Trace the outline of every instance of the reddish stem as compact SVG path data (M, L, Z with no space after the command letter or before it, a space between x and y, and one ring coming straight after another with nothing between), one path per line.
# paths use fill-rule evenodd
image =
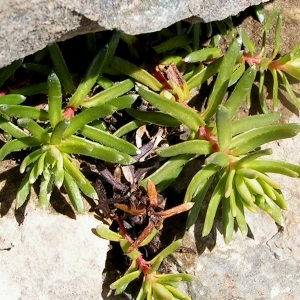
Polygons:
M262 58L258 56L259 57L255 56L249 56L249 54L243 54L243 59L251 66L255 64L255 65L259 65L261 62Z
M125 229L124 223L121 217L120 216L116 216L115 218L119 226L119 230L121 235L129 242L132 243L134 242L131 238L127 232L126 227Z
M121 217L120 216L116 216L115 219L117 222L119 226L119 230L121 235L128 241L132 244L134 242L128 234L123 221ZM145 275L150 269L150 268L146 260L143 258L141 253L139 251L139 255L136 260L139 266L139 268Z
M76 108L72 106L67 106L69 107L66 107L63 113L63 117L64 119L69 118L69 119L74 117L75 112Z
M142 274L147 274L149 272L150 268L146 260L144 259L143 258L141 254L140 254L138 258L136 259L139 266L139 269L144 273Z
M212 142L212 149L216 152L220 151L219 150L218 142L216 137L215 136L211 134L211 129L206 126L200 126L199 129L199 136L200 136L206 140L210 142Z

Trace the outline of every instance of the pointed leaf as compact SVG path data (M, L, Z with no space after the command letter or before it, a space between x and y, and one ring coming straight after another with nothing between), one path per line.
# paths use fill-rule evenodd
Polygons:
M49 113L44 110L33 107L28 106L16 105L9 105L4 104L0 105L0 111L4 114L10 116L24 118L28 118L43 121L47 121L48 119L48 114Z
M122 238L123 237L119 234L111 230L106 226L102 225L100 225L96 227L96 231L99 236L104 239L106 239L112 241L119 242Z
M170 185L178 176L182 170L184 166L193 156L193 155L182 154L172 158L166 162L157 170L149 176L144 179L140 182L140 185L145 187L148 180L150 180L155 184L157 192L161 192L162 191Z
M103 72L106 67L110 62L118 44L120 36L119 32L115 31L112 35L108 45L101 49L95 57L92 62L85 76L77 88L75 92L72 96L68 104L70 106L78 107L85 98L87 94L88 94L95 83L97 79Z
M28 136L24 131L14 124L5 119L0 116L0 128L5 132L14 137L20 139L18 138L28 137Z
M62 95L60 82L56 74L55 73L51 73L48 77L48 82L47 80L48 88L48 109L49 119L50 123L53 128L62 120Z
M119 57L115 56L111 62L111 66L122 73L127 75L139 82L147 86L153 90L156 91L160 91L163 87L163 86L158 80L145 70Z
M231 148L231 153L234 155L239 155L244 154L266 143L277 140L287 138L293 137L293 136L297 135L300 129L300 124L294 123L286 124L271 125L260 128L256 128L252 130L248 131L237 136L232 139Z
M209 120L215 113L217 108L221 103L226 93L230 78L238 57L241 45L241 39L238 38L233 41L223 59L220 68L214 87L209 97L206 110L204 111L203 116L204 120Z
M233 118L237 111L238 110L245 99L247 94L250 93L255 77L257 72L255 68L256 67L249 67L245 72L236 85L233 92L227 100L224 105L229 111L230 117Z
M135 159L128 155L117 150L112 148L106 147L95 142L90 141L76 136L72 136L62 142L58 147L61 152L72 154L79 154L86 155L90 157L98 158L108 162L118 163L128 165L126 164L131 164L135 162Z
M53 62L54 68L56 73L60 79L65 90L68 94L74 93L75 89L76 89L69 71L65 61L57 43L54 43L50 45L49 44L48 48L52 62Z
M224 106L220 105L217 110L216 118L217 134L218 143L220 151L223 151L228 149L230 145L231 141L231 120L230 111Z
M202 140L191 140L189 141L185 141L175 145L167 147L157 149L156 152L159 156L164 157L170 157L182 154L192 154L203 155L210 154L212 151L212 143L208 141Z
M181 125L181 122L167 114L161 112L153 111L141 111L133 109L127 109L126 112L131 116L142 121L152 124L156 124L161 126L172 127L176 127Z
M35 146L40 145L40 141L32 137L23 137L25 138L14 139L16 140L11 140L1 147L0 152L0 161L1 161L9 154L15 151L18 151L26 148Z
M79 213L83 213L85 209L84 210L84 205L82 197L78 186L74 179L66 172L65 171L64 183L64 187L65 187L70 200L73 206L76 210Z
M162 112L167 114L173 117L179 121L184 124L192 130L196 132L198 130L199 126L204 125L204 122L192 108L187 107L175 102L170 100L151 91L141 88L139 88L138 92L145 100L158 109Z
M45 129L44 129L37 123L31 119L27 118L22 118L17 121L19 126L26 129L31 133L33 137L40 141L40 143L48 143L50 139L49 135Z
M80 131L80 133L84 136L97 142L103 145L117 150L131 155L135 155L139 154L140 150L132 144L107 132L98 129L91 126L85 125Z
M16 197L16 209L20 208L24 203L26 200L28 196L30 191L31 185L29 182L29 178L30 172L28 172L23 178L18 189L18 191Z
M25 101L26 97L22 95L18 94L7 94L9 95L0 96L0 104L15 105L21 104L21 103Z
M96 94L92 97L81 102L81 106L89 108L89 107L93 107L102 105L106 103L110 100L118 97L126 93L131 90L134 86L134 82L130 79L126 79L126 80L120 82Z

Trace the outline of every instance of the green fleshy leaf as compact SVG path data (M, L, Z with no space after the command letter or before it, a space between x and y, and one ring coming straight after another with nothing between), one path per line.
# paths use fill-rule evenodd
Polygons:
M217 48L204 48L199 50L198 50L191 53L184 58L183 61L187 63L191 63L200 62L211 59L219 58L221 55L221 50Z
M45 65L37 63L25 63L21 66L28 72L35 72L35 73L47 76L53 71L53 68L48 66L49 65Z
M217 165L222 168L226 166L232 159L233 158L229 155L225 153L221 152L215 152L207 157L205 161L205 165L211 165L209 164L216 165Z
M249 37L246 32L243 28L238 28L238 32L242 39L243 44L252 56L254 53L255 49L255 45Z
M223 196L224 196L226 179L226 173L224 173L214 190L214 191L209 202L205 218L204 227L203 225L202 235L203 237L208 235L211 231L219 203L220 203Z
M43 121L47 121L48 119L48 114L49 113L44 110L33 107L28 106L16 105L8 105L2 104L4 105L0 105L0 111L4 114L10 116L22 118L26 118L38 120Z
M121 127L116 131L115 131L113 135L119 137L120 137L138 128L143 125L147 124L146 122L138 120L134 120L130 122ZM1 127L1 123L0 125Z
M284 218L281 212L279 207L267 196L266 195L264 196L258 195L256 198L255 204L261 209L271 216L275 221L275 222L281 226L284 226Z
M182 104L177 103L166 98L151 91L141 88L139 88L138 92L145 100L158 109L162 112L167 114L171 116L179 121L184 124L192 130L196 132L199 128L199 126L204 125L204 122L193 109L182 105Z
M230 145L231 141L231 120L230 111L225 107L221 105L220 105L217 110L216 117L217 137L219 147L220 151L223 151L228 149Z
M80 131L80 133L84 136L97 142L103 145L117 150L131 155L135 155L139 153L140 151L132 144L107 132L103 131L87 125L85 125Z
M118 97L126 93L131 90L134 86L134 82L130 79L126 79L126 80L120 82L104 90L97 94L96 94L92 97L81 102L81 106L89 108L89 107L93 107L102 105L106 103L110 100Z
M125 153L116 150L85 139L76 136L72 136L62 142L58 147L61 152L72 154L80 154L85 155L91 157L98 158L108 162L119 163L125 165L131 164L135 162L135 159Z
M163 86L158 80L145 70L119 57L115 56L111 63L111 66L115 69L129 76L139 82L147 86L151 89L155 91L160 91L163 87Z
M128 114L136 119L152 124L156 124L161 126L174 127L180 126L181 124L178 120L165 113L153 111L141 111L133 109L127 109L126 111Z
M68 69L65 61L57 43L54 43L50 45L49 44L48 48L54 67L55 71L59 78L65 90L68 94L72 94L75 90L76 89L71 76Z
M182 292L172 286L168 285L165 285L165 289L166 288L171 292L174 297L176 297L176 299L188 300L192 299L189 296Z
M42 153L37 161L34 165L30 172L29 181L30 184L33 184L42 173L44 168L44 163L46 152Z
M174 298L173 294L167 289L166 288L165 286L157 282L152 284L152 290L154 299L163 300L173 300Z
M228 87L232 86L232 85L236 84L236 83L242 76L245 72L245 64L244 62L240 64L236 70L235 69L230 78L229 84L228 82Z
M257 72L255 68L256 67L249 67L245 72L236 85L233 92L227 100L224 105L229 111L231 118L235 115L238 109L239 109L246 97L250 92Z
M183 48L184 45L187 45L191 43L192 42L192 38L186 35L180 35L171 38L163 42L158 45L153 47L154 50L158 53L166 52L167 51L177 48Z
M233 191L235 193L236 211L236 217L235 217L239 228L240 230L243 235L247 235L248 231L248 228L247 223L245 218L244 207L241 199L238 193Z
M40 145L40 141L35 138L31 137L24 137L18 139L12 140L8 142L0 148L0 161L1 161L9 154L15 151L19 151L19 150L35 146Z
M27 96L30 96L38 94L44 94L46 95L48 91L47 86L47 82L40 82L42 83L31 84L27 86L19 88L14 89L10 89L10 93L15 94L19 94Z
M222 198L222 231L225 243L229 243L231 240L233 236L234 228L234 218L232 215L229 199L225 198Z
M96 231L97 233L101 238L116 242L119 242L122 238L123 237L119 234L111 230L106 226L102 225L100 225L96 227Z
M159 156L165 157L169 157L176 156L182 154L189 154L206 155L211 153L212 151L212 146L211 142L203 140L192 140L188 141L185 141L175 145L163 148L157 149L156 152Z
M64 182L64 186L66 190L70 200L73 206L76 210L78 213L82 213L85 211L84 206L84 205L80 190L75 180L66 172L65 171Z
M18 138L28 137L28 135L22 130L17 126L5 119L0 116L0 128L5 132L9 134L14 137L20 139Z
M142 271L138 270L131 273L127 274L114 282L110 285L111 290L112 289L116 289L115 295L121 294L126 288L130 282L138 278Z
M56 124L56 125L52 132L50 140L50 144L54 145L58 145L61 143L63 135L65 131L70 124L70 120L68 119L64 119L60 121Z
M215 113L218 107L221 103L226 93L230 78L238 57L241 45L241 40L238 38L233 41L223 59L221 64L217 78L212 91L209 97L206 110L204 111L203 116L204 120L209 120Z
M49 135L46 130L45 130L33 120L28 118L23 118L18 120L18 125L23 128L27 129L32 135L35 138L41 142L39 143L48 143L50 139Z
M267 155L271 155L272 153L272 149L271 149L267 148L269 149L258 150L253 152L249 154L248 154L235 162L234 165L236 169L238 168L245 167L247 168L249 161L250 163L253 161L262 156Z
M18 94L10 94L8 95L0 96L0 105L6 104L9 105L18 105L25 101L26 97L22 95Z
M49 205L51 195L53 188L53 186L54 176L50 174L49 170L46 168L43 173L43 175L41 179L39 194L39 201L40 205L44 208L47 208Z
M284 124L271 125L260 128L256 128L252 130L248 131L237 136L232 139L231 148L231 153L234 155L238 155L245 154L250 151L266 143L276 140L293 137L293 136L297 135L300 129L300 124L294 123Z
M186 228L190 228L192 225L196 223L201 207L207 193L207 192L211 185L214 179L214 175L210 175L212 176L205 178L203 182L199 180L200 184L199 186L195 186L194 182L192 183L194 177L188 187L188 189L185 196L185 202L191 201L195 202L193 206L189 211L186 226ZM192 194L192 197L189 195Z
M97 193L94 188L88 180L76 166L72 161L70 157L66 154L64 153L62 154L63 160L64 168L72 177L76 182L80 190L87 196L92 199L98 199L98 197Z
M258 171L264 173L276 173L292 177L299 177L300 175L300 166L290 163L284 161L276 160L259 159L255 159L255 160L248 162L245 163L245 167L247 167Z
M110 62L113 56L117 46L119 42L120 34L119 32L115 31L112 35L109 43L105 47L100 50L93 60L85 76L77 88L75 92L72 96L68 104L70 106L77 107L81 105L81 102L85 100L85 98L92 88L95 83L97 79L103 72L106 67Z
M27 166L28 166L32 163L36 162L43 153L44 151L41 149L37 149L26 156L22 162L20 168L20 173L24 173L25 170Z
M188 79L187 83L188 87L190 90L199 86L203 83L209 78L215 75L219 70L223 60L223 58L222 57L205 67L201 69L195 74L190 78Z
M140 182L140 186L142 186L146 187L147 181L150 180L155 184L157 192L160 192L167 188L178 176L182 170L184 166L194 155L183 154L172 158L166 162L157 170L152 174Z
M23 178L17 192L16 199L16 209L20 208L24 203L28 197L30 191L31 185L29 182L29 178L30 172L28 172Z
M47 80L48 88L48 109L49 119L50 123L53 128L62 120L62 97L60 81L55 73L51 73L48 77L48 82Z
M139 247L145 246L146 245L151 242L151 241L158 232L158 230L154 227L149 235L140 243Z
M251 130L251 129L258 128L263 128L266 126L274 124L278 121L280 117L280 113L275 112L277 113L273 113L258 115L248 116L232 122L232 135L235 136L241 133L244 133Z
M283 83L283 84L287 92L290 97L290 100L294 106L295 105L300 111L300 101L295 94L286 76L279 70L278 71L282 79Z
M115 111L130 107L136 99L136 95L127 95L112 99L107 102L103 105L89 108L84 110L70 120L70 126L66 130L64 134L65 138L73 134L84 126L93 121L109 115L115 112Z
M181 246L182 242L182 240L180 239L173 242L163 250L150 261L149 260L149 265L151 265L151 273L153 273L157 271L162 261L162 260L175 251Z

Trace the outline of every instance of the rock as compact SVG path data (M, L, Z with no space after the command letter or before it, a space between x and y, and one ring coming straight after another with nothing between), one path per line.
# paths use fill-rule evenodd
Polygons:
M130 34L136 34L157 31L183 19L194 17L204 22L223 19L231 15L235 15L252 5L259 4L268 0L215 0L211 1L199 0L153 0L149 1L129 0L95 0L91 1L69 0L32 0L28 1L18 0L0 1L0 68L15 60L36 52L53 42L70 38L74 36L88 32L115 29L122 30Z
M201 255L185 254L175 254L179 266L179 271L185 271L196 275L197 280L186 287L186 291L192 299L233 299L250 300L257 299L264 300L271 299L278 300L299 299L300 291L300 274L299 270L300 258L300 239L299 235L300 225L300 191L299 178L293 178L271 174L273 179L280 183L281 187L289 208L284 214L286 222L284 229L278 228L269 216L262 212L256 214L248 213L246 218L251 232L246 238L238 232L234 234L233 240L226 245L220 232L221 228L220 220L215 223L213 231L209 236L202 238L201 233L203 226L203 217L185 235L183 244L197 251ZM293 138L270 143L264 147L273 149L272 158L287 161L296 164L300 164L300 155L294 150L300 143L300 135ZM296 115L289 119L291 123L300 121Z
M101 299L102 281L102 274L105 264L108 242L94 235L92 231L99 223L92 215L84 215L76 216L76 220L61 214L54 214L41 209L36 204L29 202L26 209L26 216L23 223L19 225L14 215L7 215L0 219L0 299L12 300L49 299Z

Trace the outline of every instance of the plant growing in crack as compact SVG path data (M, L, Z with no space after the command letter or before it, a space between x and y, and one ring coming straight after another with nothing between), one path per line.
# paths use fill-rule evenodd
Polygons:
M260 148L269 142L292 137L300 132L300 123L279 124L280 113L269 113L263 93L266 72L270 71L273 77L273 110L278 110L278 74L294 105L299 109L299 101L292 89L286 73L300 80L298 67L299 55L299 44L287 54L279 56L281 18L277 9L268 16L263 26L263 41L260 53L256 55L254 44L243 29L235 29L230 19L215 24L223 36L230 30L229 41L224 37L221 51L220 35L212 36L212 25L205 25L211 40L201 45L201 25L180 22L175 27L145 36L131 36L124 33L112 32L110 41L97 53L77 87L57 44L50 45L42 54L50 56L51 66L37 63L25 62L27 71L47 76L47 81L35 83L24 86L18 82L11 86L4 86L0 92L0 126L8 140L0 150L0 161L11 153L25 149L31 151L22 161L20 171L25 174L17 194L16 208L22 206L28 197L32 185L40 178L39 201L42 206L47 207L54 185L59 189L64 187L74 208L79 212L85 211L82 194L100 203L94 209L101 211L106 218L111 217L117 224L117 233L101 225L95 230L103 238L119 243L122 250L133 262L123 276L110 285L118 294L122 293L133 280L142 277L144 281L136 299L190 299L175 288L179 281L192 281L193 276L186 274L160 274L159 267L162 261L180 246L181 240L175 241L152 258L142 256L141 248L152 243L154 236L161 230L164 219L188 210L187 229L194 224L210 187L214 187L206 213L202 235L206 237L211 231L218 207L222 207L222 231L226 243L232 239L235 221L244 235L248 230L245 209L254 212L259 208L267 213L280 225L285 224L281 209L288 208L278 183L271 179L267 173L276 173L292 177L300 177L300 166L286 162L262 158L272 153L271 149ZM187 163L198 157L204 157L204 164L186 187L186 194L181 204L165 210L160 205L158 194L164 191L178 176ZM84 170L76 166L78 155L90 166L96 161L96 167L91 171L108 183L113 197L107 199L105 188L99 189L86 178ZM250 92L259 73L259 101L264 114L238 117L238 110L245 102L247 109L253 104ZM22 63L21 59L0 71L0 86L17 74ZM269 58L266 54L266 38L271 25L276 18L274 50ZM204 102L191 98L192 91L209 82L210 92ZM41 94L48 95L43 108L36 107L24 97ZM124 119L118 124L112 130L106 126L107 120L114 117ZM119 165L123 165L123 173L117 181L107 168L117 173ZM177 140L173 143L169 137L176 131ZM129 187L121 181L125 179L131 178ZM125 173L125 167L137 170ZM134 228L139 219L140 229ZM186 137L177 137L184 132Z
M118 110L130 107L137 98L133 95L118 97L132 87L133 83L129 80L120 83L89 98L85 98L99 75L99 61L103 62L108 49L112 52L111 45L116 45L118 38L118 33L112 36L110 44L95 57L86 75L65 107L63 108L62 90L60 81L55 73L51 73L48 77L48 111L35 107L19 105L25 98L20 95L10 95L4 96L0 109L2 115L0 127L15 138L4 145L0 150L0 159L2 160L12 152L27 148L34 149L23 161L19 171L26 174L20 185L15 203L17 208L23 205L30 191L30 187L41 176L39 199L41 205L47 208L54 185L59 189L64 186L72 204L77 211L82 213L84 209L81 193L92 199L97 199L97 193L91 184L73 162L72 154L77 154L95 158L114 163L130 164L135 161L130 155L138 154L138 149L133 145L100 129L96 126L87 125L94 121L99 125L99 119L110 115ZM67 68L58 69L67 91L69 86L73 86L70 82L71 78ZM60 65L63 59L56 45L54 54L51 46L51 52L55 65ZM73 112L80 107L85 107L75 117ZM9 118L18 118L16 127Z
M155 211L158 207L158 199L155 185L150 181L147 182L147 204L144 206L145 198L142 202L142 208L138 203L133 207L133 203L127 204L114 203L117 208L131 215L142 215L146 214L149 220L148 224L137 238L133 240L125 227L124 222L117 214L115 217L119 226L119 232L117 233L104 226L98 226L96 229L97 234L101 237L115 242L119 242L122 250L132 261L128 269L123 276L111 284L110 288L116 290L115 295L122 293L127 287L130 282L141 276L143 281L141 288L136 298L140 300L145 299L191 299L176 288L180 281L190 281L194 279L193 275L182 273L164 274L160 274L158 270L163 260L170 254L177 250L181 245L182 240L176 240L149 261L144 260L142 253L137 249L148 244L162 227L163 220L179 213L189 210L193 205L193 203L185 203L166 210Z

